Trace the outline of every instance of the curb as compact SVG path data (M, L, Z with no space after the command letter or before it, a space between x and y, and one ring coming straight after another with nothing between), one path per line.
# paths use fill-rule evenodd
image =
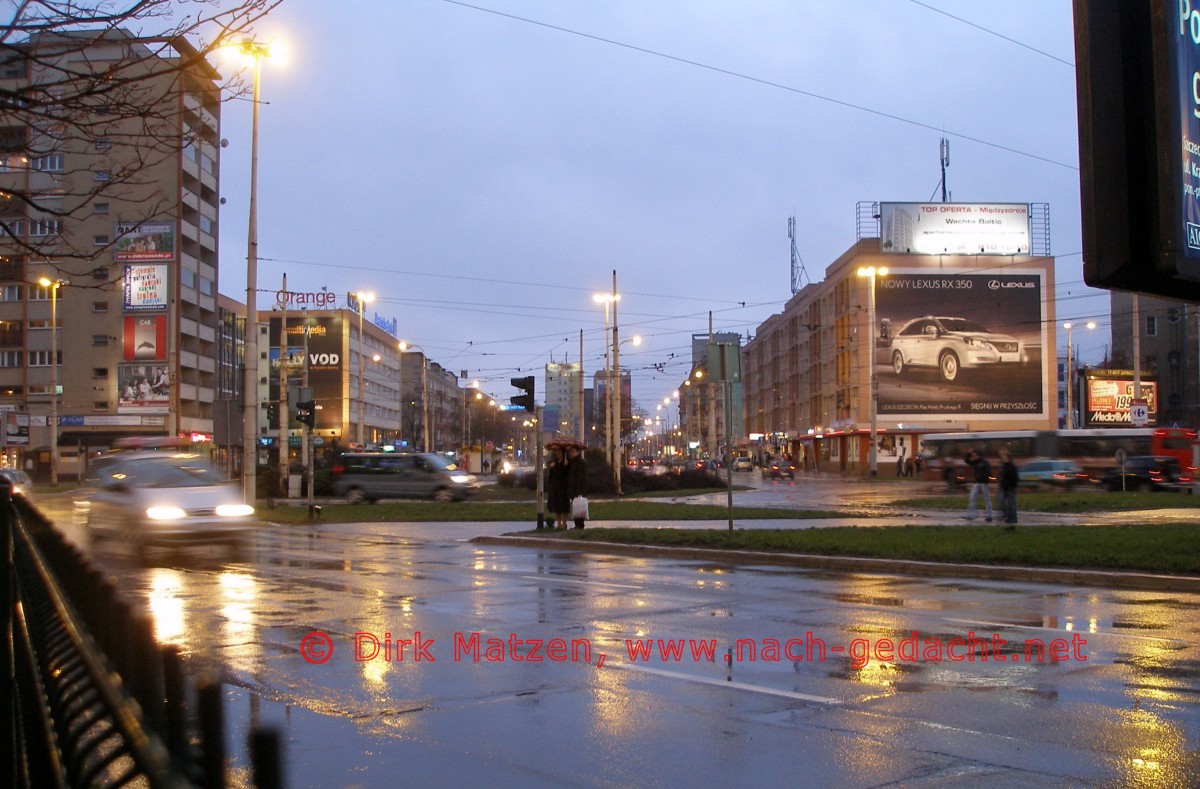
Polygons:
M956 577L1102 587L1151 591L1200 592L1200 577L1163 575L1143 573L1062 568L1043 568L1001 565L959 564L906 560L716 549L638 545L619 543L503 535L475 537L469 541L474 544L514 546L661 558L691 559L734 564L765 564L816 569L925 576Z

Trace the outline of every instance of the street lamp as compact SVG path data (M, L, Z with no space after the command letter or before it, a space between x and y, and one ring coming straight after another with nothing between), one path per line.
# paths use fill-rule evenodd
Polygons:
M1066 393L1067 429L1072 429L1076 427L1075 421L1073 399L1073 352L1072 345L1073 323L1064 321L1063 327L1067 330L1067 363L1065 372L1066 376ZM1090 321L1084 325L1088 330L1096 329L1096 322Z
M257 252L258 248L257 225L257 184L261 63L270 54L268 45L246 39L237 47L241 54L251 59L253 63L251 165L249 195L249 216L247 242L247 260L244 357L243 426L243 490L246 501L253 502L256 498L257 451L259 406L258 401L258 353L256 296L257 292Z
M364 318L365 304L375 300L374 292L356 292L354 296L357 304L359 321L358 352L358 417L357 442L360 446L364 444L365 418L364 367L365 344L364 327Z
M869 266L857 268L857 276L868 278L868 319L869 327L868 336L869 396L870 430L869 463L870 475L875 478L878 473L877 385L876 362L875 291L876 277L888 275L888 268Z
M614 474L615 482L619 490L619 469L616 458L613 419L613 376L614 366L610 352L615 354L616 349L615 345L609 346L609 308L612 307L614 326L615 322L616 303L620 298L620 294L614 293L597 293L593 295L593 301L604 305L605 313L605 379L607 390L605 409L606 441L606 455ZM616 337L615 327L612 336Z
M51 299L51 342L50 361L52 369L50 428L50 448L51 458L50 462L51 484L57 486L59 461L58 454L58 400L59 376L58 371L59 365L57 331L57 306L58 292L61 287L70 283L61 279L51 280L43 276L38 282L42 287L49 288Z

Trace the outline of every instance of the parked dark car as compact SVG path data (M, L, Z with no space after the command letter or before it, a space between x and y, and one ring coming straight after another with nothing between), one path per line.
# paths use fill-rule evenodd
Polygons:
M1120 466L1109 469L1101 478L1100 483L1108 491L1136 491L1140 490L1153 491L1180 491L1191 486L1192 480L1175 458L1162 456L1136 456L1127 458L1122 469Z
M794 462L787 460L778 458L771 461L764 471L765 476L770 479L781 479L783 478L794 479L796 468Z

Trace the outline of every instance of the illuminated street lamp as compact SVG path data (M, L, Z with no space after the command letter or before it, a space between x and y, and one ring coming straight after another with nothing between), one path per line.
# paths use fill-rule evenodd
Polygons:
M365 304L373 301L375 297L373 292L358 292L354 294L358 309L359 325L358 352L358 417L357 442L360 446L364 444L365 418L364 367L365 342L364 329L364 318Z
M858 267L857 276L868 278L868 321L869 327L867 344L869 368L869 404L870 426L869 466L871 476L875 477L878 473L877 386L876 361L875 288L877 277L886 276L888 272L887 267Z
M243 429L243 490L246 501L253 502L256 498L257 453L259 405L258 396L257 285L258 244L257 223L257 184L261 63L270 53L268 45L247 38L236 49L253 62L252 98L251 165L249 192L249 220L248 224L244 354Z
M49 424L50 430L50 463L51 485L57 485L59 464L58 449L58 433L59 367L57 329L57 308L58 292L60 287L70 284L61 278L53 280L43 277L38 280L41 286L50 290L51 302L51 340L50 363L52 368L51 409Z
M1067 348L1066 381L1066 405L1067 417L1066 422L1067 430L1076 428L1073 399L1073 383L1074 375L1073 368L1074 364L1073 360L1072 337L1074 325L1070 322L1064 322L1063 326L1067 331ZM1096 328L1096 322L1090 321L1085 324L1086 329L1092 330Z

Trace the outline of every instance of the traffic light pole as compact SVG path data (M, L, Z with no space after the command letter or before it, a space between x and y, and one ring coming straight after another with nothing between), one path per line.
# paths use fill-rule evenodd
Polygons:
M543 406L537 406L535 412L535 451L537 519L536 527L542 530L545 526L544 501L544 477L543 432L542 428Z

